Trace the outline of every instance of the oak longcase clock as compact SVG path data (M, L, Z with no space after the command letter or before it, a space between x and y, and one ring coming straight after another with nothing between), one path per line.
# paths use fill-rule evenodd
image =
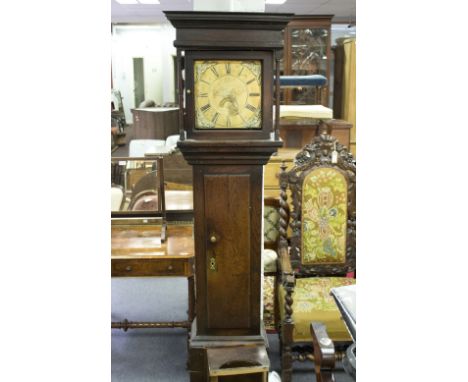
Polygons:
M190 334L189 369L191 382L209 381L208 350L237 346L265 346L265 334L261 320L261 263L263 167L282 144L278 137L278 118L273 125L273 103L279 111L279 86L279 59L278 50L282 49L282 32L292 15L288 14L193 12L164 12L176 29L177 60L179 75L180 139L178 146L188 163L193 166L196 308L196 317ZM230 364L239 364L239 359L232 359ZM228 381L246 381L233 378Z

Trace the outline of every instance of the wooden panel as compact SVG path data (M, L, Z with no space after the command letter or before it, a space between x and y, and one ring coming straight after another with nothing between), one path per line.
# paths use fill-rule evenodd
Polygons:
M152 259L144 259L141 258L137 259L113 259L111 266L111 277L130 277L153 276L190 276L192 273L191 268L189 265L189 259L170 259L166 260Z
M133 127L134 139L165 139L170 135L178 134L178 123L179 113L178 109L168 108L147 108L145 109L132 109L131 111L133 115Z
M332 135L337 138L338 142L349 148L350 146L350 130L348 129L335 129Z
M265 189L274 188L279 190L279 178L281 163L279 162L270 162L272 163L268 163L265 167L265 174L264 183ZM288 169L293 165L292 161L286 161L287 169Z
M284 143L284 148L288 148L290 149L294 148L298 151L308 144L312 142L319 133L318 125L310 124L312 125L302 125L282 124L280 127L280 136ZM347 147L350 145L350 131L352 127L352 124L343 120L333 119L326 122L332 129L332 133L331 135L337 138L339 142Z
M279 180L280 168L283 161L284 161L287 167L288 171L293 165L294 158L301 149L278 149L278 155L272 156L270 160L265 167L264 178L264 185L265 191L273 189L278 191L278 192L275 196L279 195Z
M206 252L208 269L207 274L207 315L208 327L212 329L231 328L249 328L250 320L250 267L250 175L205 175L205 211L208 241L213 235L218 239L216 243L209 243ZM213 256L216 260L216 270L210 270L210 260Z

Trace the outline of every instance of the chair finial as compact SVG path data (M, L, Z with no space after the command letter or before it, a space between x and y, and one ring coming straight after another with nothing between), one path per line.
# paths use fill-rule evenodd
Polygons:
M331 135L332 133L332 128L331 124L328 124L322 120L321 122L320 120L319 130L319 134L322 135Z

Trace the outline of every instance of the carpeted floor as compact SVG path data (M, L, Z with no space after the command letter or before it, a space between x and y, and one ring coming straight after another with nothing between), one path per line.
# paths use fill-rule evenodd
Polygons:
M112 330L112 382L190 382L186 368L187 354L187 337L186 330L180 329L130 329L127 333L120 330ZM137 321L169 321L186 319L187 301L187 280L182 278L113 278L112 283L112 321L119 321L125 318ZM296 363L292 382L314 381L313 375L313 368L311 363ZM269 334L268 338L270 346L269 353L272 370L280 371L279 348L278 338L276 334ZM341 369L336 372L336 382L352 382L351 378L345 374Z

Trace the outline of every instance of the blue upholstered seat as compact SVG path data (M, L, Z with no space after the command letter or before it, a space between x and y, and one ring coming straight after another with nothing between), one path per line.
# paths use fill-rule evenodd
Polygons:
M280 86L285 87L296 87L300 86L304 87L309 86L323 86L327 84L327 80L325 76L316 74L314 75L286 75L280 76Z

